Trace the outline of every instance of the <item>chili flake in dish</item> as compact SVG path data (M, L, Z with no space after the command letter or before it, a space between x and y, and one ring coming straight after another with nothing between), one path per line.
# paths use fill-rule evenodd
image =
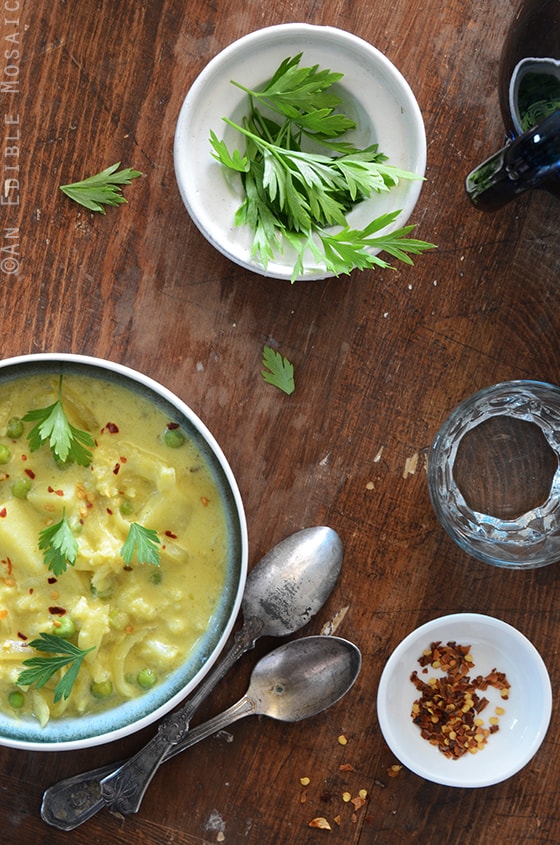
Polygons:
M418 660L423 672L428 673L428 667L443 673L423 681L416 670L411 673L410 680L421 694L413 703L411 714L413 722L420 728L421 736L433 745L447 757L456 760L468 753L474 754L484 749L489 737L499 729L499 716L505 712L503 707L495 707L494 714L488 718L488 727L481 715L491 703L483 693L491 687L498 690L501 699L506 700L509 694L510 684L505 674L494 669L485 676L478 675L473 678L470 674L475 665L469 645L461 645L453 641L443 645L440 640L432 643Z

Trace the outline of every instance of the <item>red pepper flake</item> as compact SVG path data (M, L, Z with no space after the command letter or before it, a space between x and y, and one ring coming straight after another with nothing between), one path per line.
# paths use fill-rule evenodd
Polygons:
M5 518L7 515L7 509L5 506L0 509L0 518Z
M49 584L51 585L57 583L57 578L53 576L52 576L47 579Z
M331 825L325 817L314 817L308 824L309 827L314 828L321 829L332 830Z
M7 573L10 577L11 576L13 571L13 565L11 560L10 557L6 557L6 558L2 560L2 564L6 566L7 568Z
M483 678L480 674L472 680L469 673L475 665L470 650L470 645L460 645L453 641L444 645L438 641L432 643L418 660L421 667L430 665L433 670L441 670L444 674L438 677L432 677L427 683L419 678L417 670L412 672L410 679L421 695L413 704L411 714L414 723L419 726L422 737L435 746L448 758L457 759L468 753L476 753L485 747L488 737L498 729L495 719L491 719L491 727L487 728L479 714L488 706L489 700L478 695L478 691L485 691L490 687L497 689L502 699L507 698L510 686L505 674L494 669Z
M205 496L201 496L200 499L201 502L204 507L207 507L209 504L209 499Z
M26 454L22 454L21 457L21 458L23 461L27 461L28 460L28 456Z
M117 476L120 470L120 463L116 462L114 467L113 470L113 474Z
M174 430L179 428L180 427L179 423L175 422L169 422L167 425L167 429L170 430Z
M177 534L176 534L169 530L166 530L164 535L172 539L177 539Z
M63 497L65 494L64 495L64 490L60 489L56 489L56 490L51 486L49 485L47 489L49 493L53 493L59 497Z
M127 457L125 456L120 456L120 459L121 463L126 464L127 462Z
M66 615L67 612L65 608L58 606L53 606L48 608L49 612L51 615L62 616Z
M21 632L18 632L17 634L18 638L24 641L28 640L28 636Z
M25 468L24 472L31 480L35 479L35 472L29 468Z
M113 511L108 507L106 509L107 514L111 516L113 515Z
M117 425L116 424L112 422L108 422L104 427L101 432L107 431L111 434L114 434L119 433L119 429Z

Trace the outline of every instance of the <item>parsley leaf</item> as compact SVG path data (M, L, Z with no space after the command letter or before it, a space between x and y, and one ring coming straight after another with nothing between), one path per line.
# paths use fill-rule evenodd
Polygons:
M341 98L328 89L343 78L343 73L334 73L327 69L320 70L318 66L304 67L299 66L303 54L300 53L294 57L285 59L263 89L255 91L234 82L232 83L249 95L253 108L255 101L294 122L307 134L311 134L316 138L320 136L330 139L340 135L355 126L355 122L350 118L334 110L341 102Z
M50 653L49 657L36 656L23 661L23 665L29 667L21 672L17 680L19 686L29 686L34 684L38 690L42 687L60 670L69 667L58 682L54 691L54 703L58 702L62 698L67 699L71 691L86 654L94 650L95 646L84 650L68 641L47 633L41 633L38 638L30 641L28 645L38 651Z
M68 565L74 565L78 554L78 544L67 519L64 514L59 522L48 527L39 532L39 549L43 551L44 562L55 575L59 576L65 572Z
M135 553L139 563L146 563L159 566L160 562L160 556L158 547L160 541L156 530L147 528L138 523L132 522L130 526L127 538L121 549L121 555L127 565L130 565Z
M68 197L92 211L106 214L104 205L114 206L128 202L123 195L121 186L130 184L132 179L142 176L141 172L128 168L118 171L120 161L99 173L76 183L60 186L60 190Z
M265 345L263 348L263 358L262 363L265 368L261 373L265 381L275 386L290 396L295 391L294 368L292 363L278 352L270 347Z
M86 467L90 465L92 457L88 447L94 448L95 444L93 437L87 432L81 430L71 424L68 419L62 401L62 375L59 382L59 397L56 402L47 407L30 411L23 416L23 421L36 421L36 425L31 429L27 436L30 450L35 451L48 440L51 450L56 458L63 463L74 462Z
M390 264L376 254L371 254L370 249L382 250L408 265L413 264L410 254L417 254L431 245L418 240L405 237L415 227L406 226L394 231L390 234L371 236L376 232L392 223L399 212L395 211L380 216L362 230L352 229L347 225L336 233L325 229L318 229L315 233L322 245L322 253L318 248L314 238L296 233L286 232L285 236L296 252L297 257L293 272L297 275L303 274L303 262L306 250L310 249L318 261L322 260L327 268L337 275L346 272L349 264L358 269L364 269L375 265L384 268L391 268Z

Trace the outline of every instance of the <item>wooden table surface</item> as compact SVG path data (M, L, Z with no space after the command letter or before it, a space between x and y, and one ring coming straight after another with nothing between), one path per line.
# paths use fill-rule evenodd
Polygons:
M395 779L387 771L397 762L380 735L374 700L383 665L399 641L419 624L449 612L476 611L495 615L518 627L543 654L556 692L560 675L558 567L520 572L492 568L467 556L448 539L432 511L427 488L426 456L439 425L458 402L481 387L511 378L559 381L558 200L537 192L490 216L474 210L463 194L465 173L502 144L504 132L498 106L497 81L500 47L516 5L515 0L379 0L374 4L303 0L293 2L145 0L1 0L3 85L1 96L3 126L0 292L2 356L48 351L73 352L105 357L147 373L177 393L203 418L223 448L239 481L250 531L250 567L279 539L307 525L331 524L346 546L342 576L325 608L304 631L317 634L343 610L347 611L336 633L358 643L364 658L359 680L345 700L311 721L290 725L253 717L231 727L229 739L211 738L160 769L138 814L122 820L104 811L73 833L55 833L38 816L42 791L60 778L131 752L154 733L149 729L124 741L81 752L29 753L4 748L0 752L0 840L15 845L105 842L150 845L359 843L363 845L438 845L455 841L485 843L556 843L560 840L558 717L554 709L549 734L534 759L515 777L491 788L470 791L434 785L403 769ZM201 237L181 202L174 176L172 150L175 125L183 97L204 65L231 41L262 26L293 21L335 25L360 35L385 53L409 80L424 114L428 145L427 180L413 215L417 237L437 243L438 249L395 271L367 271L321 282L291 284L249 273L226 260ZM57 186L97 172L117 160L145 174L126 189L128 203L103 215L88 213L62 195ZM229 705L243 692L256 657L278 644L269 640L241 661L198 714L201 719ZM263 344L276 345L296 367L297 389L289 398L260 378ZM341 817L331 831L313 829L307 823L316 816ZM356 810L340 796L367 790L367 804ZM310 777L303 803L300 777Z

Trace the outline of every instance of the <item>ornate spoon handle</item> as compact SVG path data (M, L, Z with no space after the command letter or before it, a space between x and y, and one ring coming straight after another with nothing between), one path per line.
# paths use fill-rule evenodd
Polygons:
M189 702L161 723L156 734L142 749L115 771L102 779L100 783L102 801L112 811L126 814L136 812L150 783L169 749L176 745L188 732L190 720L196 708Z
M69 831L74 829L85 822L107 804L101 793L101 784L104 777L115 771L115 764L109 764L88 772L89 779L85 781L85 775L72 776L57 783L45 791L41 811L41 816L45 822L61 830ZM164 762L222 729L237 720L253 712L254 704L246 696L236 704L186 733L183 739L171 748L163 758Z

